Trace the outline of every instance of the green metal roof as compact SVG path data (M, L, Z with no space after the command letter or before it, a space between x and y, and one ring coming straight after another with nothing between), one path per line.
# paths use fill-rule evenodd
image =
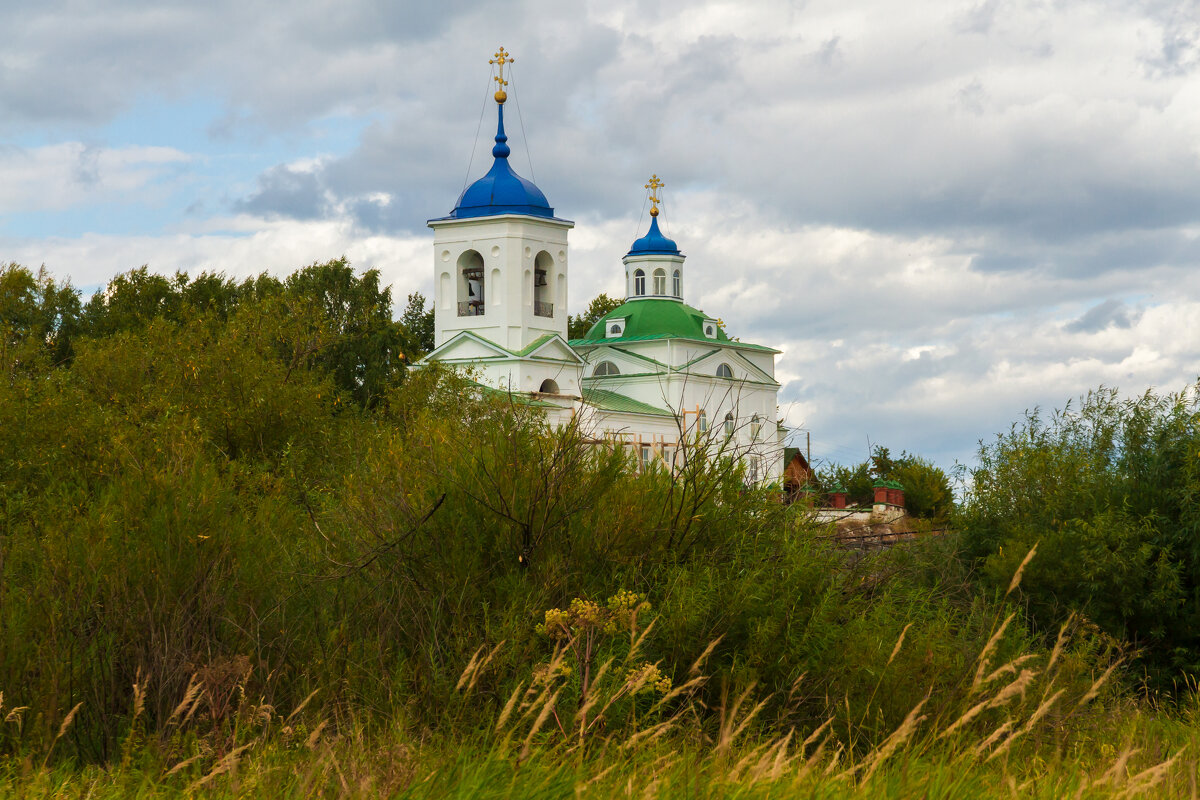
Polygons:
M583 391L583 400L601 410L647 414L658 416L675 416L669 411L655 407L612 391L585 387Z
M611 311L594 324L583 338L570 341L571 346L605 344L673 338L712 342L734 347L771 352L779 352L772 348L730 340L726 333L718 326L716 339L705 337L703 329L703 320L712 319L699 310L675 300L650 298L629 301ZM611 338L606 337L606 323L612 319L626 319L622 336Z
M537 349L550 340L555 338L555 334L544 334L536 339L524 348L519 351L508 351L520 356L525 356Z
M585 336L584 340L599 340L616 341L627 338L665 335L676 338L706 339L703 330L703 320L709 318L701 311L674 300L646 298L629 301L611 311L594 324ZM621 337L614 339L606 339L606 322L611 319L625 319L625 328ZM716 341L727 342L729 337L718 327Z

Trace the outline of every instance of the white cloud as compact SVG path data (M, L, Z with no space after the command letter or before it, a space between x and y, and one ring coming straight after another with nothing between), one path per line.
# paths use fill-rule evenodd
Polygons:
M172 169L191 160L187 154L171 147L153 146L137 146L117 148L91 147L79 142L66 142L30 148L0 146L0 213L62 210L86 204L96 204L125 199L148 190L157 182L172 174ZM142 194L137 200L144 201L152 198Z

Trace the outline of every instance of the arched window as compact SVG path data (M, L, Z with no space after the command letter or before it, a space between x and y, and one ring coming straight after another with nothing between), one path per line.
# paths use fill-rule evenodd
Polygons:
M721 363L716 370L716 376L720 378L726 378L733 379L733 373L731 367L725 363Z
M541 384L539 388L539 392L554 394L559 394L559 388L556 382L551 379L546 379Z
M615 323L609 328L609 333L613 335L618 336L622 333L622 327L619 323Z
M645 295L645 288L646 284L645 279L645 274L643 270L637 269L634 274L634 294L637 296L641 296Z
M620 375L619 370L613 362L609 361L601 361L593 370L593 376L611 376Z
M533 278L533 299L534 315L542 317L553 317L553 302L551 296L550 276L554 271L554 260L547 251L541 251L535 256Z
M735 427L735 421L733 413L729 412L725 415L724 424L724 429L726 440L732 438Z
M750 430L751 439L757 441L759 437L761 429L761 418L757 413L751 418Z
M483 258L476 250L467 250L459 258L457 263L458 271L458 316L476 316L484 314L484 291L485 287L484 278L484 263Z
M682 298L681 283L681 276L680 272L677 268L673 273L673 295L678 298Z
M653 274L653 293L658 296L666 295L666 272L661 268L657 268Z
M705 410L701 410L698 412L697 425L697 431L701 434L707 433L708 427L707 418Z

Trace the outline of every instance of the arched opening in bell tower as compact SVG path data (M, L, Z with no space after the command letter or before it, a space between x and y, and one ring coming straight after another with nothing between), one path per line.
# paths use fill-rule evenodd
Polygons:
M533 285L533 299L534 315L541 317L553 317L553 290L551 280L554 270L554 260L548 252L540 251L535 258L534 262Z
M458 284L458 316L479 316L485 313L485 297L484 260L481 254L474 250L466 250L457 260Z

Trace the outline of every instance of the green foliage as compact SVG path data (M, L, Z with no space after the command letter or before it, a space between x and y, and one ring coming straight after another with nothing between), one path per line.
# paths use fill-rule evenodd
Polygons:
M1046 420L1036 410L990 444L982 445L962 519L968 551L999 586L1005 572L1036 542L1039 555L1028 568L1022 590L1036 616L1047 627L1073 611L1081 612L1108 634L1143 652L1145 667L1164 683L1182 671L1200 673L1200 519L1196 500L1200 493L1200 416L1195 387L1181 394L1150 393L1124 400L1114 390L1100 389L1085 396L1077 410L1069 405Z
M583 313L577 316L568 315L568 339L576 339L584 337L594 324L606 314L622 305L624 301L620 299L610 297L605 293L601 293L591 301Z
M410 363L434 349L435 345L435 331L434 310L431 303L427 309L425 297L419 293L410 293L407 298L407 303L399 322L401 327L407 333L408 351L407 355Z
M81 307L79 292L68 283L57 284L42 267L36 274L14 263L0 264L0 362L7 365L30 364L40 358L51 364L63 363L71 356L71 339L77 332Z
M904 452L897 458L892 457L888 448L876 445L869 459L853 466L834 465L818 470L817 483L826 488L841 485L847 489L847 500L850 505L870 505L873 500L873 485L876 480L896 480L904 487L906 511L913 517L932 520L937 525L945 524L954 511L954 499L947 474L930 461L917 455Z
M730 740L729 697L760 696L749 734L817 729L832 715L841 747L856 757L885 741L930 690L950 709L972 697L975 658L995 632L1005 610L972 590L952 542L857 558L797 521L769 490L747 489L736 461L685 446L679 471L645 470L624 449L602 444L584 420L550 428L539 409L435 366L404 372L405 327L392 323L385 290L339 261L307 268L283 281L263 278L236 286L223 279L160 279L134 271L88 304L88 331L73 338L73 359L17 369L18 361L45 346L45 327L10 322L0 393L0 682L5 704L37 709L0 728L0 757L52 752L55 758L136 765L138 746L214 769L249 736L285 751L308 740L268 709L295 709L317 690L322 711L343 736L394 728L462 738L487 727L554 645L535 631L548 609L564 608L570 642L590 624L599 648L576 664L613 662L613 711L587 714L600 743L624 720L646 720L652 698L639 689L688 686L687 741ZM1086 641L1071 647L1053 677L1064 686L1103 661ZM996 639L997 665L1036 645L1018 620ZM605 627L617 618L653 629L636 647ZM489 655L463 696L458 678L484 647ZM550 693L582 690L577 672L540 685ZM571 611L571 599L608 597L628 586L608 607ZM643 595L659 615L652 623L638 619ZM534 731L536 696L520 730ZM704 653L706 681L691 673ZM410 297L413 319L428 313Z

